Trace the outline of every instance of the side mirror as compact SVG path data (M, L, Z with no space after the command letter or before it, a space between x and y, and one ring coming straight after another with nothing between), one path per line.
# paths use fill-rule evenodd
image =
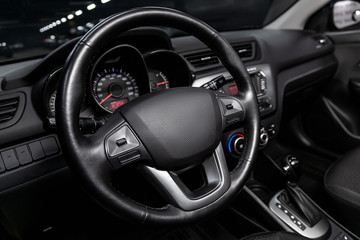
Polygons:
M337 29L341 29L354 25L358 24L360 21L360 3L357 1L347 0L343 0L345 1L340 1L336 2L333 6L333 22L335 26Z

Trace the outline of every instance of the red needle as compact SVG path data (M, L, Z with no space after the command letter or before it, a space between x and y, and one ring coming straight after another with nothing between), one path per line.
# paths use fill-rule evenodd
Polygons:
M100 102L100 105L103 103L112 96L112 93L110 94L104 99Z
M168 83L168 81L164 81L164 82L157 83L157 86L163 85Z

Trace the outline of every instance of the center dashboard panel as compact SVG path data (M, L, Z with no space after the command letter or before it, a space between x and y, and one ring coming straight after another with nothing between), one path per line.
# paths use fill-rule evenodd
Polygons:
M276 107L276 95L275 91L274 82L269 64L261 64L247 67L248 72L258 99L258 104L260 115L264 117L265 116L275 111ZM197 79L193 82L193 87L202 87L216 91L224 94L233 96L238 94L239 90L233 79L229 72L223 72Z
M246 68L255 90L258 103L258 107L261 118L261 124L259 144L260 148L265 147L270 139L276 136L278 128L278 122L275 120L274 115L277 105L276 98L275 81L269 64L258 64L260 65L247 66ZM213 90L219 93L234 96L238 95L240 90L228 71L223 72L196 79L193 83L193 87L202 87ZM232 163L237 161L231 161L238 159L241 155L246 143L246 131L240 126L235 129L231 129L225 133L222 141L225 151L228 161L229 168L233 169Z

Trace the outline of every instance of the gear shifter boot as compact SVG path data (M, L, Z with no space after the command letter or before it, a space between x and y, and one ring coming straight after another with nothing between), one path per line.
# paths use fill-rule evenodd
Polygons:
M283 192L278 198L280 202L287 206L291 209L296 213L297 213L299 217L303 219L306 224L311 227L313 226L321 220L322 216L322 215L319 211L308 199L302 192L295 187L291 186L292 185L287 185L286 191Z

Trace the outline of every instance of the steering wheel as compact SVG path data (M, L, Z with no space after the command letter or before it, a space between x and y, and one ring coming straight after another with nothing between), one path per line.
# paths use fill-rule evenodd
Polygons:
M227 41L209 26L199 20L178 11L164 8L148 7L133 10L111 16L97 25L81 38L70 54L64 67L56 104L56 115L61 145L70 169L80 181L84 188L99 204L112 213L123 218L137 222L164 224L179 224L199 220L217 212L240 192L252 168L257 151L259 131L259 116L255 92L248 74L239 57ZM217 94L213 91L199 88L177 88L146 94L128 103L113 113L109 120L91 136L84 136L79 129L79 113L86 86L86 79L91 61L100 50L120 33L142 26L165 26L180 29L198 38L217 54L223 64L233 77L239 89L239 95L235 97ZM125 165L135 164L147 178L165 197L168 203L164 208L152 208L139 203L120 193L112 184L111 179L115 171ZM239 159L236 167L230 172L227 167L226 161L221 143L222 135L226 128L234 124L242 124L246 130L246 141L243 153ZM178 176L177 172L197 165L202 167L206 185L199 190L191 192Z

